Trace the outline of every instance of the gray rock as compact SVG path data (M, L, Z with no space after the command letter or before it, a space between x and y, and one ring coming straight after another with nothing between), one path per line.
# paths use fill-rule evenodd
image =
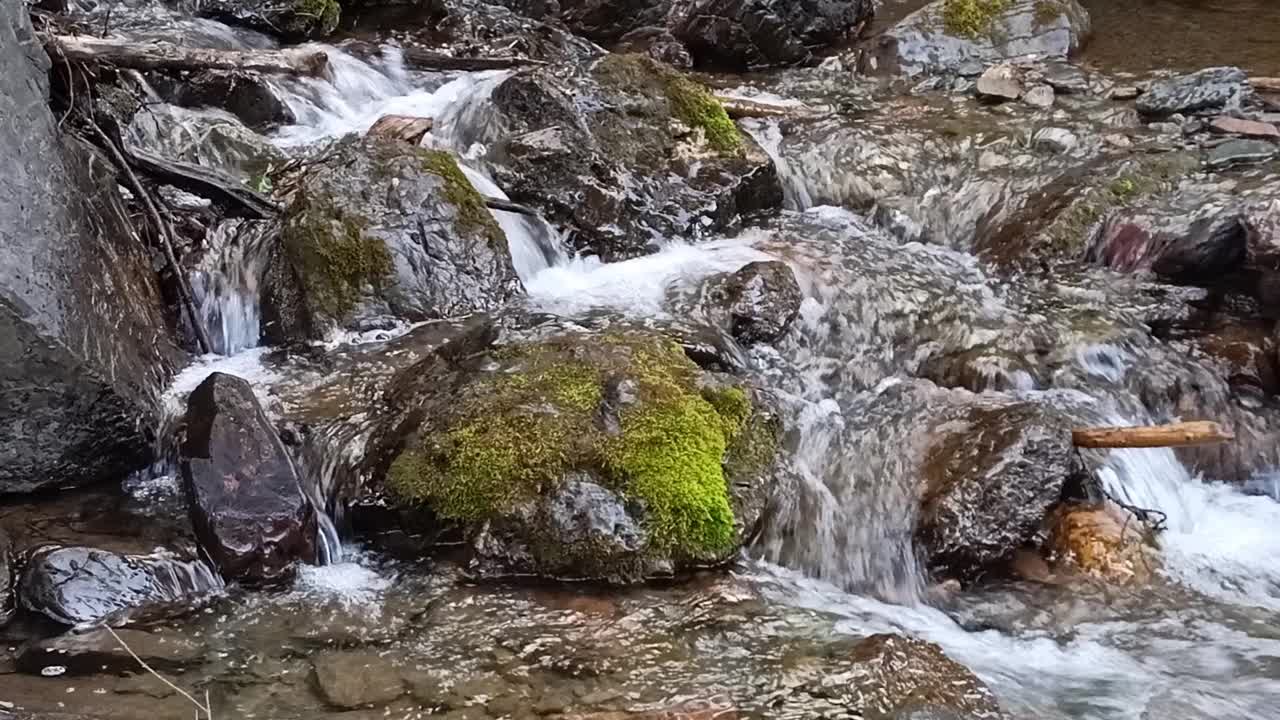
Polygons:
M383 705L392 701L404 694L405 690L399 671L391 662L372 652L328 652L311 658L317 685L328 704L343 708L356 708Z
M1012 66L1007 64L1000 64L987 69L979 78L976 85L976 90L979 96L985 99L997 101L1016 100L1022 95L1023 89L1018 71Z
M1263 140L1250 140L1243 139L1228 141L1209 149L1205 155L1205 166L1214 169L1221 169L1236 165L1257 163L1264 162L1280 154L1280 148L1274 143Z
M798 314L803 297L791 268L781 261L759 261L750 263L734 273L726 273L709 278L702 289L698 311L710 321L726 330L737 340L745 345L774 342L783 336Z
M181 470L188 494L193 525L205 551L225 578L256 582L278 580L291 574L295 561L313 562L316 555L317 523L314 507L303 493L292 460L245 379L214 372L191 393L185 418L186 432L181 451Z
M1091 89L1089 74L1077 66L1068 62L1058 61L1045 63L1039 67L1039 73L1043 82L1048 85L1056 92L1065 95L1085 95L1090 93Z
M4 626L12 616L15 609L15 584L13 556L11 543L6 533L0 527L0 627Z
M1025 56L1034 56L1044 59L1065 59L1081 47L1091 31L1088 12L1075 0L1012 0L1005 9L989 18L981 18L974 27L956 27L946 21L946 0L937 0L905 18L873 40L873 46L864 58L865 69L910 75L942 73L976 75L987 65Z
M107 629L96 629L83 632L71 632L49 639L32 642L22 648L17 658L18 668L22 673L43 674L47 668L61 668L65 674L79 675L118 674L135 673L141 670L139 664ZM163 672L179 671L201 663L206 659L208 649L203 643L183 636L125 629L114 631L130 650L155 670Z
M186 611L220 592L223 584L202 561L180 558L170 553L156 553L148 555L124 555L90 547L56 547L38 550L27 560L18 585L18 596L23 607L66 625L78 625L102 622L124 624L133 617Z
M1182 113L1238 108L1252 93L1247 76L1241 69L1233 67L1215 67L1151 83L1137 101L1136 107L1143 115L1156 117Z
M1051 127L1038 130L1033 137L1033 143L1038 147L1057 153L1066 153L1075 148L1079 143L1079 139L1073 132L1064 128Z
M1022 101L1030 106L1043 109L1047 109L1053 106L1055 99L1054 89L1047 84L1034 86L1023 95Z
M72 137L61 135L47 104L49 61L30 25L24 3L4 0L0 1L0 118L0 164L7 169L0 183L0 386L7 390L0 394L0 495L119 479L150 462L154 447L147 431L155 426L158 394L181 356L164 315L165 304L143 240L133 235L109 162Z
M263 302L263 335L269 342L282 343L319 339L332 327L359 329L376 326L391 318L413 322L497 309L523 291L512 264L507 238L449 152L423 149L383 138L351 138L329 150L336 158L278 183L292 192L280 240L267 263Z

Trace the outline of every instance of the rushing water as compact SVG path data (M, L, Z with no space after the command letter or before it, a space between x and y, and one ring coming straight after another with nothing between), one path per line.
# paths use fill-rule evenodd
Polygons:
M781 156L777 125L761 122L747 127L763 147L777 158L793 219L812 230L801 238L782 237L774 226L695 246L674 242L654 255L612 264L565 254L557 232L538 217L495 211L533 308L570 315L603 308L647 318L667 313L671 291L755 260L778 257L792 264L806 297L794 335L781 346L753 351L754 372L783 396L798 486L796 496L741 570L778 613L816 613L830 633L854 635L890 630L932 639L990 683L1010 710L1033 718L1244 718L1274 716L1280 700L1274 669L1280 661L1280 640L1266 622L1280 604L1280 504L1270 497L1192 477L1168 450L1113 451L1100 475L1110 494L1168 514L1168 531L1161 536L1161 578L1147 595L1121 598L1055 589L997 589L958 598L945 610L924 603L927 582L911 538L917 496L908 456L918 407L899 403L906 375L926 361L921 346L972 348L1005 341L1004 328L1038 321L964 253L912 243L905 245L846 210L814 207L809 187ZM272 134L270 142L288 148L364 130L386 112L433 117L437 126L425 142L458 151L472 182L485 195L505 197L475 159L490 136L484 105L499 73L440 78L408 73L394 50L369 63L331 49L333 80L288 80L278 84L299 121ZM261 389L278 380L260 363L258 293L262 270L261 239L226 226L210 238L210 252L191 276L203 319L221 357L204 359L181 374L168 395L172 407L214 368L248 377ZM993 369L991 397L1060 403L1071 407L1097 405L1099 417L1132 404L1117 384L1124 371L1095 363L1097 348L1083 345L1069 365L1097 384L1063 388L1041 387L1026 372ZM285 602L307 602L317 591L356 607L378 605L413 586L414 569L375 572L376 559L303 571L298 588ZM319 476L334 472L331 458L308 458L304 472ZM331 523L322 538L331 562L343 554ZM524 606L514 602L489 611L497 618ZM323 509L329 500L313 491L313 502ZM208 120L195 112L184 123ZM462 611L453 621L465 633Z

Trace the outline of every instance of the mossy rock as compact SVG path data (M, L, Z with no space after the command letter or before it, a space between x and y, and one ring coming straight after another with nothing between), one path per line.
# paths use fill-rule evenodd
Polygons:
M451 154L388 141L348 138L320 152L317 161L273 182L286 202L278 247L269 259L264 282L264 338L275 343L320 339L331 329L368 330L398 322L416 322L496 309L520 292L505 236Z
M198 13L202 16L215 18L228 24L242 26L290 41L299 41L323 38L333 33L338 27L341 17L341 3L337 0L217 0L207 0L198 7Z
M396 505L429 509L436 517L463 528L472 541L476 570L485 575L521 574L627 583L692 567L717 563L731 557L758 521L777 446L778 423L757 392L727 377L706 373L690 360L677 342L653 331L627 327L588 334L556 331L503 342L446 369L438 356L406 371L392 398L402 417L383 444L386 492Z

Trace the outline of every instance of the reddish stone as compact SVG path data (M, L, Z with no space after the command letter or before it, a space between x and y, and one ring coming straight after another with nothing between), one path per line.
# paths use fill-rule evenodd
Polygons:
M1220 116L1213 119L1209 125L1210 129L1219 133L1261 138L1280 138L1280 130L1274 124L1225 116Z

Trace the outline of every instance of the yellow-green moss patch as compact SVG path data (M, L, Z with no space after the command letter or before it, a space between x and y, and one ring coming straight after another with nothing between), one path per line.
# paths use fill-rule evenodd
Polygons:
M651 553L703 558L733 548L734 524L724 466L727 452L754 415L749 397L740 387L701 391L696 384L701 372L674 342L656 336L619 333L589 338L563 337L495 352L492 367L465 387L445 418L429 418L422 432L391 464L387 487L400 499L428 505L443 517L467 522L495 518L554 488L569 471L585 472L643 509Z
M351 312L366 284L377 287L388 278L393 268L392 258L383 241L365 233L367 222L364 218L342 211L329 197L299 191L292 200L282 232L281 239L285 253L301 280L311 310L334 319L341 319Z
M994 27L996 18L1009 7L1011 0L946 0L943 7L943 22L948 34L976 39L990 34Z
M475 188L462 171L453 155L447 151L419 149L424 169L442 179L445 183L444 195L457 212L456 224L458 231L464 233L481 233L494 243L505 243L505 236L485 204L485 199Z

